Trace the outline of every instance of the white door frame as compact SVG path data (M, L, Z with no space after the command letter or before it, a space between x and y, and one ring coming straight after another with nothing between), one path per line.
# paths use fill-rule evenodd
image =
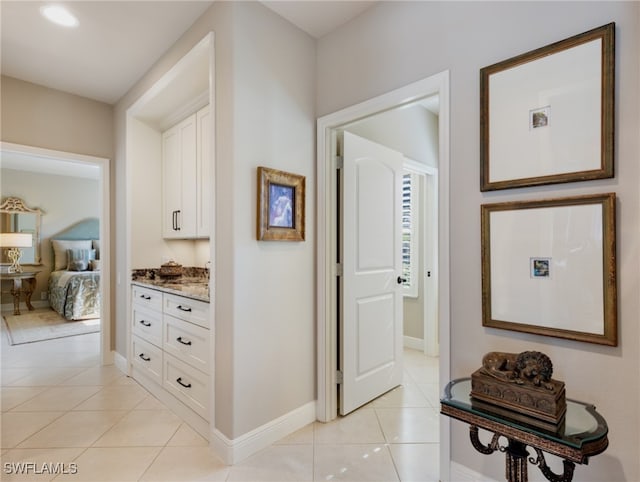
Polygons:
M449 215L449 72L445 71L369 100L319 118L317 124L317 231L317 320L318 326L317 339L317 420L325 422L337 417L337 309L336 267L337 253L337 179L334 158L336 142L336 129L354 121L437 94L440 99L439 128L438 225L439 241L438 278L439 282L438 305L440 361L439 368L440 392L450 376ZM440 417L440 462L441 480L449 480L450 440L450 425L448 417Z
M49 149L4 142L0 142L0 150L4 153L10 153L70 162L94 164L99 168L99 177L98 181L99 191L100 219L99 230L102 253L108 253L108 262L101 265L101 275L100 292L102 301L101 306L100 341L100 356L102 364L106 365L114 363L114 352L111 347L111 292L110 288L112 253L110 247L110 159Z

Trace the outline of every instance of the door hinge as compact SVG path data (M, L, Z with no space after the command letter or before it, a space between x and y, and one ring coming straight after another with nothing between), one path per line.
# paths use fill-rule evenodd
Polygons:
M337 370L336 373L336 384L343 384L343 380L344 380L343 376L343 372L339 370Z
M334 159L334 165L335 169L342 169L344 165L344 161L342 156L335 156Z
M339 277L343 276L343 265L340 263L336 263L335 268L335 274L338 278Z

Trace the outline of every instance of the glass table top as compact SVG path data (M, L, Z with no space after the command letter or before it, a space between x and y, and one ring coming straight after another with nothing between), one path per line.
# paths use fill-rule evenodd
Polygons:
M462 378L451 381L445 388L445 396L440 400L442 404L446 405L528 432L580 449L584 443L599 439L606 435L608 431L607 423L602 416L597 413L594 406L578 401L567 399L567 409L565 421L556 432L536 428L515 420L510 419L498 414L473 406L470 394L471 390L471 378Z

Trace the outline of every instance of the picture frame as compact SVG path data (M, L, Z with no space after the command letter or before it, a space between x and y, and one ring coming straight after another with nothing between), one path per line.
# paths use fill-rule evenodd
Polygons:
M305 241L305 177L303 176L261 166L257 170L258 183L257 204L257 240L294 241Z
M614 177L614 100L615 78L615 22L597 28L480 69L480 190L485 191Z
M613 346L617 346L616 225L616 193L606 193L554 199L495 203L481 205L482 287L482 326Z

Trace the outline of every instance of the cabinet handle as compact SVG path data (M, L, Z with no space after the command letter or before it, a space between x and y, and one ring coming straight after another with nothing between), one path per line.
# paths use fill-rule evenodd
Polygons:
M172 225L173 223L172 229L175 231L179 231L180 229L178 215L180 212L180 210L176 210L172 212Z
M146 327L150 327L151 326L151 322L147 322L146 320L140 320L139 323Z
M191 341L184 341L181 336L176 339L179 343L189 346L193 344L192 343Z
M141 294L140 297L141 298L145 300L151 300L151 296L143 294Z
M146 362L148 362L152 359L151 358L144 355L144 353L140 353L142 354L139 354L139 357Z
M189 307L183 307L182 305L178 305L177 308L178 309L185 312L190 312L193 310Z
M192 385L190 383L186 384L182 382L182 378L180 377L176 379L176 382L182 386L186 388L191 388Z
M173 229L176 231L180 231L180 225L178 216L181 211L182 210L177 210L173 212L173 225L174 223Z

